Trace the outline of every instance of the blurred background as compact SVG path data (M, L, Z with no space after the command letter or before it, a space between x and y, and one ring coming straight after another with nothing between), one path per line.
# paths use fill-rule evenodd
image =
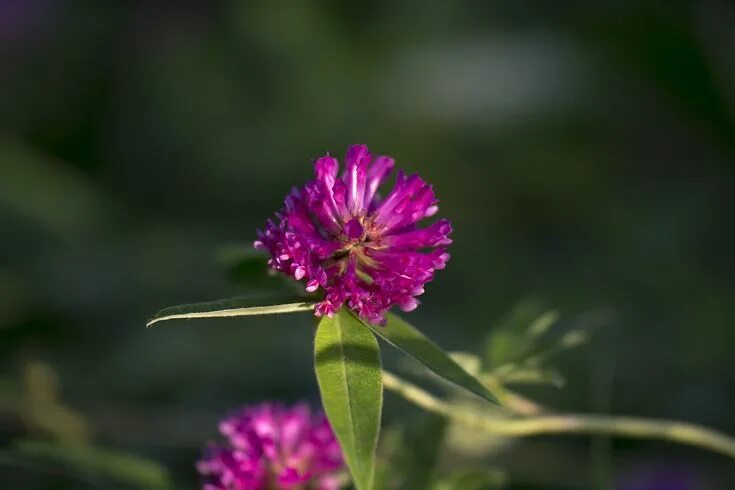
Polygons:
M530 303L558 311L561 324L596 323L588 343L558 355L553 364L566 380L565 386L523 385L517 390L557 409L683 419L735 434L735 273L733 223L735 206L735 5L724 0L627 2L410 1L334 2L0 0L0 488L63 489L153 487L168 477L180 489L198 488L194 462L223 414L241 404L268 399L319 401L311 365L313 324L308 315L173 323L146 331L145 320L163 306L248 293L247 287L232 282L232 254L246 249L291 187L310 178L312 160L328 151L340 156L350 143L367 143L373 152L394 155L400 167L433 181L444 216L455 224L452 262L427 289L422 306L407 318L446 348L493 356L488 336L502 337L510 317ZM735 468L727 458L682 446L646 441L542 437L476 450L446 444L436 472L445 476L460 468L500 468L507 488L530 489L729 489ZM388 394L384 425L398 426L421 412ZM683 486L652 486L668 478Z

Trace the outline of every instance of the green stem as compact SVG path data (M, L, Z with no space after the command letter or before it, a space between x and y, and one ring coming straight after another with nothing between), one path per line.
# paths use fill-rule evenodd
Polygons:
M490 417L486 415L474 413L453 406L437 398L420 388L384 371L383 376L384 387L400 395L423 409L442 415L458 422L497 434L513 437L525 437L546 434L601 434L636 438L657 439L695 446L717 452L735 459L735 439L717 431L693 424L670 420L652 420L638 417L573 414L533 416L507 419Z

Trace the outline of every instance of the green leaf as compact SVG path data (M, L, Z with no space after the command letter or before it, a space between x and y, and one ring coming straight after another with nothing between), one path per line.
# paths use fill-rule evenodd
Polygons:
M374 335L346 310L342 309L331 318L324 317L319 321L315 341L315 361L316 373L325 412L338 439L357 490L371 490L374 473L375 452L380 424L382 405L382 376L378 344Z
M29 440L21 440L14 444L8 454L16 458L21 462L52 468L65 469L70 472L96 479L105 480L143 489L167 489L172 487L167 470L156 462L117 451L88 446L65 445L43 441Z
M176 319L211 318L236 317L241 316L278 314L308 311L313 310L313 303L305 302L303 298L288 296L278 297L248 297L234 298L216 301L176 306L165 308L156 313L148 322L146 326L150 327L156 323L163 321Z
M466 389L484 399L498 405L498 399L475 377L470 374L446 353L414 327L395 315L390 313L386 315L387 321L385 326L375 326L363 321L372 331L387 342L410 356L425 366L440 377Z

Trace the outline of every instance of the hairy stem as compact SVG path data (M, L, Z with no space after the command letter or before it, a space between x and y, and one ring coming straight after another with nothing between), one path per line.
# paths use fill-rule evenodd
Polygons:
M669 420L654 420L636 417L574 414L532 416L513 418L495 418L452 406L418 387L384 371L383 378L384 387L400 395L420 407L464 424L496 434L514 437L525 437L546 434L602 434L615 436L665 440L694 446L720 453L735 459L735 439L724 434L704 427L684 422Z

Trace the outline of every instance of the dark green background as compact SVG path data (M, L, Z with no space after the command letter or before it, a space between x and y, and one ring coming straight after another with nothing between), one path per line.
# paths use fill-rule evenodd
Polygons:
M64 402L85 414L99 443L153 458L167 465L182 488L195 488L193 464L201 445L215 435L217 418L238 404L266 399L317 399L311 363L312 323L308 316L177 323L146 331L144 320L160 306L236 295L216 257L222 244L247 246L290 188L310 178L312 159L328 151L341 156L349 144L363 142L434 183L443 216L455 223L453 260L429 287L411 321L449 349L474 350L497 321L523 299L539 298L567 318L602 309L612 318L588 346L561 357L558 366L569 380L564 390L537 389L534 396L561 409L682 418L735 434L735 268L733 240L735 209L735 8L727 2L325 1L112 2L61 0L3 0L0 7L0 386L11 397L21 389L24 366L42 360L58 373ZM546 438L518 443L508 452L480 463L507 467L516 488L594 488L587 439ZM623 441L613 444L612 481L650 465L682 468L713 489L734 477L732 462L709 453L667 444ZM0 464L0 488L88 488L74 479ZM35 433L10 406L0 406L0 445ZM418 411L388 400L387 425Z

